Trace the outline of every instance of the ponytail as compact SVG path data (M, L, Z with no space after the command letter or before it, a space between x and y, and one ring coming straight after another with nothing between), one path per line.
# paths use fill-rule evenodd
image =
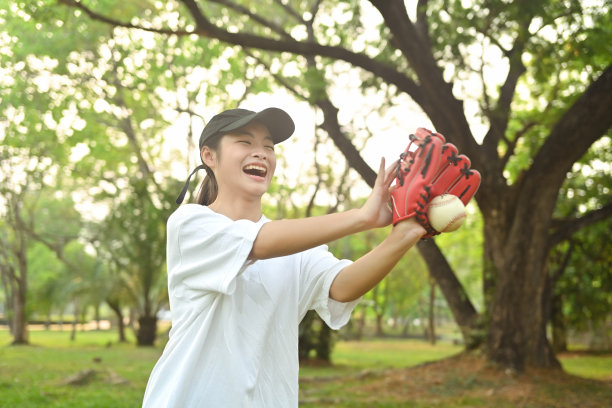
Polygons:
M196 198L196 203L198 204L207 206L211 204L216 200L218 193L218 184L213 171L205 163L201 164L206 171L206 176L200 185ZM209 138L203 145L220 154L220 142L222 138L222 133ZM201 152L202 147L200 149Z
M208 206L216 199L218 192L218 186L216 178L212 170L207 166L203 167L205 168L207 174L206 176L200 185L197 195L196 199L196 203L202 205Z

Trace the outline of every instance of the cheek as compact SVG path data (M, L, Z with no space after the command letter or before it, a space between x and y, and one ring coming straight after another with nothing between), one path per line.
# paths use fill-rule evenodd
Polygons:
M270 177L273 177L275 173L276 165L276 157L274 156L269 159L271 173Z

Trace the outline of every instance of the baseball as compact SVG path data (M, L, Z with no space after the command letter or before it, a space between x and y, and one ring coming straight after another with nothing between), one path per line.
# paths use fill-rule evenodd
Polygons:
M429 205L428 212L428 216L430 224L435 230L442 233L455 231L462 225L466 217L465 207L460 199L456 196L449 194L443 194L432 199Z

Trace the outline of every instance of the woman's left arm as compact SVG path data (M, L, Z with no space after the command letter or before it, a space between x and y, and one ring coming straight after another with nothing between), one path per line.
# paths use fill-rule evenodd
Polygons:
M395 225L390 233L384 241L372 250L341 271L334 280L330 288L329 294L332 299L341 302L348 302L357 299L365 294L383 279L399 261L406 252L417 243L420 238L427 232L413 217Z

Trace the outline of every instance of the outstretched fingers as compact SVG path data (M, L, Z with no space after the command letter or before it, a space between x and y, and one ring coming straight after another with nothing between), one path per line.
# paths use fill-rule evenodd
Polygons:
M390 190L391 186L395 179L396 170L399 163L395 160L389 167L385 168L385 159L386 158L382 157L380 163L376 180L375 182L374 189L381 189L379 190L387 194Z

